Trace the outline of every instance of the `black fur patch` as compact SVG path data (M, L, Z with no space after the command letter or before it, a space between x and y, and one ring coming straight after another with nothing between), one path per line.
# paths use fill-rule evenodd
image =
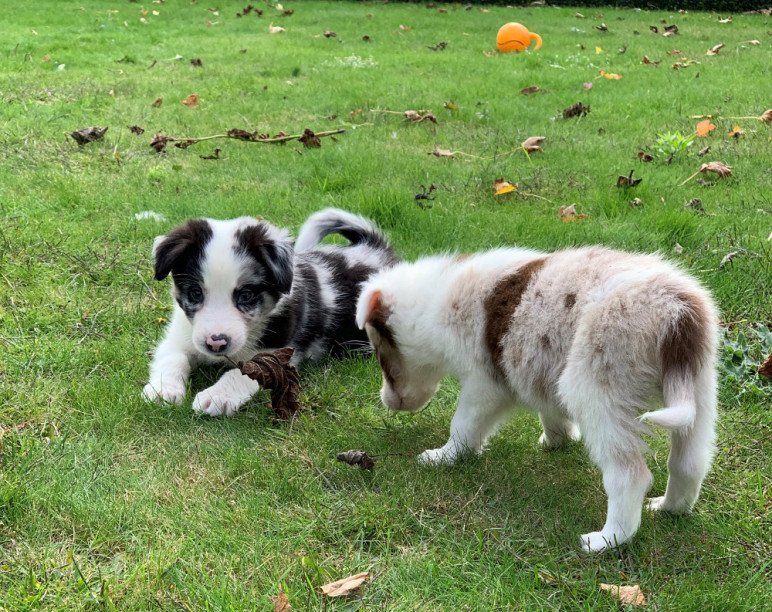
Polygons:
M292 284L293 274L292 249L291 244L287 241L278 245L270 236L268 230L264 224L260 223L242 229L236 232L236 251L250 256L263 269L265 276L265 290L273 295L276 300L279 295L289 292Z

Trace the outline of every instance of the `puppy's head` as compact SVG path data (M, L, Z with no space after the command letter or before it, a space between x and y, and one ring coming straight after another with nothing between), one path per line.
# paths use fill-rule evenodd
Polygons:
M192 341L197 350L208 356L232 356L247 346L251 330L259 331L283 294L289 292L293 278L292 244L285 232L264 221L243 217L226 221L199 219L192 220L157 238L154 245L155 279L161 280L172 274L174 298L192 324Z
M443 372L439 365L431 362L415 329L416 312L411 312L411 306L400 302L393 290L391 280L400 276L397 269L378 275L365 285L359 297L357 308L357 325L367 333L378 359L383 375L383 383L381 391L381 400L388 409L414 412L419 410L427 404L437 391Z

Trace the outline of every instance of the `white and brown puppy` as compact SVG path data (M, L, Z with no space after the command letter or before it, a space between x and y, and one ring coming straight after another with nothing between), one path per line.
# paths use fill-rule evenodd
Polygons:
M230 220L194 219L157 238L154 246L155 278L160 281L171 274L174 311L162 342L156 347L144 395L148 400L182 403L192 368L201 363L223 363L249 359L258 351L289 346L295 348L294 363L365 346L368 338L355 326L355 304L362 284L372 273L397 261L389 244L374 224L366 219L339 209L326 209L311 216L304 225L294 246L287 233L263 220L247 217ZM260 387L236 368L225 373L214 385L196 394L192 409L214 416L234 414ZM347 246L318 245L330 233L340 234L352 243Z
M582 547L594 552L623 543L634 535L640 525L642 504L653 479L644 459L646 422L664 426L672 432L666 495L648 500L651 509L680 513L691 510L713 457L715 437L717 313L710 295L696 280L654 255L638 255L592 246L547 254L523 249L501 249L475 255L431 257L374 274L362 290L357 307L357 324L367 331L383 369L382 403L394 410L417 411L430 400L446 372L458 378L462 387L448 442L443 447L423 452L418 459L424 464L453 463L463 452L478 452L516 404L524 405L538 413L543 427L540 443L549 449L582 435L592 460L600 467L608 499L607 518L602 530L581 535ZM663 403L665 408L644 412Z

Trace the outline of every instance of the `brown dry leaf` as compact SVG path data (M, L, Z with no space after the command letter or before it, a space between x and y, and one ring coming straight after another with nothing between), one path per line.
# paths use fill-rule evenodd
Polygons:
M156 133L151 141L150 145L158 154L164 151L166 146L170 139L170 138L160 133Z
M635 179L633 178L634 170L631 170L628 176L618 176L616 186L620 188L630 188L636 186L642 182L642 178Z
M368 455L365 451L357 450L350 450L348 451L339 453L335 456L337 460L353 466L356 465L365 470L372 470L375 465L375 459Z
M602 23L598 25L594 28L602 32L607 32L608 30L608 26L604 23Z
M537 93L542 92L542 90L539 86L533 85L524 88L520 90L520 94L525 95L531 95Z
M719 54L720 50L725 47L725 43L720 43L716 45L715 45L709 49L706 53L706 55L710 56L714 56Z
M227 134L229 138L247 141L255 141L259 138L256 132L249 132L245 130L237 128L232 129L228 130Z
M728 17L723 19L719 19L719 21L718 22L722 24L732 23L733 19L732 16L730 16Z
M679 30L677 25L673 24L674 25L667 25L664 27L664 31L662 35L665 37L669 37L675 35L679 33Z
M272 596L273 608L273 612L291 612L292 607L289 602L287 594L283 591L280 591L278 595Z
M328 30L324 32L324 37L328 38L332 38L337 37L337 36L336 32L329 30Z
M772 123L772 109L767 109L759 118L760 120L765 123Z
M683 52L679 49L675 49L675 48L667 52L667 54L672 56L677 55L679 55Z
M623 78L623 75L614 73L609 73L604 70L600 70L599 73L600 75L609 80L619 80Z
M587 218L587 215L582 213L578 213L576 209L576 205L574 204L568 206L561 206L559 210L559 214L561 221L565 223L572 222L583 219Z
M84 128L73 132L69 135L81 146L91 142L101 140L106 132L110 128L89 127L91 128Z
M270 34L274 34L283 33L287 31L286 29L280 26L275 26L271 23L269 26L269 32Z
M727 136L737 139L738 139L745 134L744 130L739 126L735 126L731 129Z
M772 353L760 367L758 371L759 374L767 378L772 378Z
M133 125L128 128L133 134L138 135L142 135L145 131L145 129L137 125Z
M629 585L621 586L602 583L600 586L601 591L609 592L613 596L617 598L623 606L631 605L637 607L646 606L646 598L639 585Z
M411 30L412 28L409 26L405 26L407 25L400 24L399 26L399 30L403 32L406 32Z
M498 196L517 191L517 184L514 184L509 181L501 178L495 180L493 184L494 192L494 196Z
M155 99L151 105L154 108L160 108L163 102L163 98L161 97L159 97Z
M298 140L307 148L321 148L321 141L319 137L309 128L305 128L302 136Z
M455 153L448 149L444 149L437 146L430 154L441 158L450 157L454 157Z
M50 59L50 55L46 54L45 54L42 59L42 62L45 63L49 63L51 58Z
M321 587L322 593L330 598L345 596L350 594L357 589L366 581L369 579L369 573L364 572L333 582L329 583Z
M564 119L566 118L579 117L587 115L590 111L592 107L583 105L581 102L577 102L577 103L567 108L562 111L562 115Z
M650 31L655 34L659 34L659 30L657 26L649 26Z
M638 152L638 157L640 161L648 163L648 162L652 162L655 158L650 154L642 150Z
M287 419L295 415L300 409L298 398L300 390L298 370L290 362L294 349L289 347L270 352L259 353L250 360L245 362L239 362L238 366L242 373L259 383L261 387L271 389L271 404L277 419Z
M698 156L701 157L705 156L706 154L710 152L711 147L709 145L705 147L698 152Z
M191 94L180 102L188 107L193 108L197 106L199 102L199 97L195 94Z
M352 110L349 114L351 119L354 119L359 115L364 112L364 109L360 108L359 108Z
M203 67L203 63L201 59L199 58L192 58L190 61L191 66L196 67Z
M521 143L521 147L528 153L538 152L543 150L540 145L543 143L546 137L538 136L533 136L535 137L530 137Z
M724 256L719 264L719 269L723 269L727 265L733 261L733 259L742 254L740 251L733 251L728 253Z
M696 135L701 138L707 137L710 132L716 129L716 127L709 119L705 119L696 125Z
M645 55L641 63L647 65L659 65L661 62L661 60L652 60L647 56Z
M703 173L710 172L716 173L721 177L727 177L732 175L732 168L723 163L718 161L713 161L701 165L699 171Z
M417 123L426 120L436 124L437 120L435 116L429 111L422 111L408 110L403 113L406 119L412 122L416 122Z

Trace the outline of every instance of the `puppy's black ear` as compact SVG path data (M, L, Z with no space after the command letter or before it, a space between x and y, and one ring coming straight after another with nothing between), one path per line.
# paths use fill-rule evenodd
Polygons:
M237 232L237 239L240 249L264 266L268 276L267 281L275 291L286 294L290 290L293 278L293 258L294 252L292 243L284 232L263 221L257 224L244 227Z
M212 229L207 221L200 219L195 219L177 227L164 236L160 236L155 239L153 251L155 262L155 280L163 280L177 267L184 258L193 256L202 250L212 236Z

